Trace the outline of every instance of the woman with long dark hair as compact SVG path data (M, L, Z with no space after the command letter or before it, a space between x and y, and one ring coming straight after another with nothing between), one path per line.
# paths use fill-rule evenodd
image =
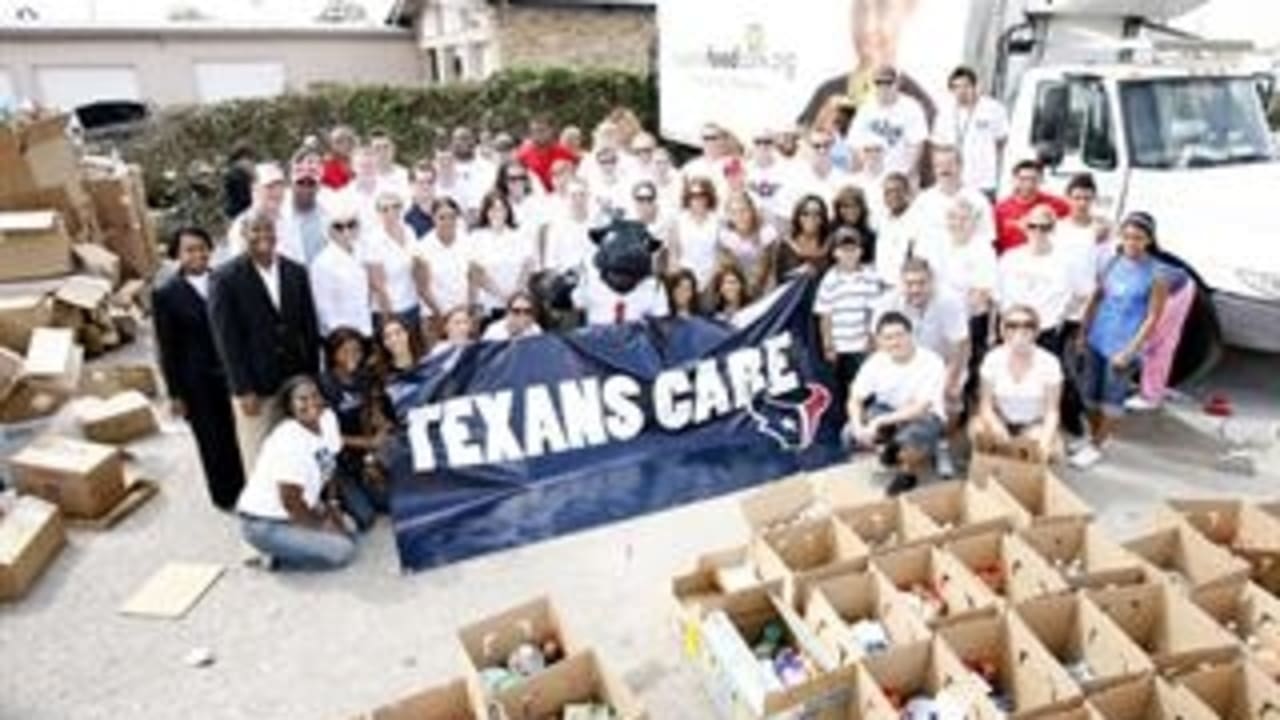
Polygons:
M775 257L773 264L776 284L783 284L800 272L820 275L831 265L831 248L829 243L830 219L826 203L821 197L811 194L801 198L794 207L788 237L775 245Z
M385 395L375 392L372 375L365 361L365 342L359 332L351 328L341 327L333 331L326 340L326 372L319 377L318 385L327 404L336 415L343 445L337 457L336 487L343 508L356 522L359 529L366 530L372 525L376 514L387 512L388 502L386 480L377 456L390 431L390 411L383 407Z
M157 346L161 368L170 397L172 414L188 421L194 436L210 497L215 506L225 511L233 511L245 481L244 470L236 439L235 426L227 380L212 334L207 305L210 257L213 247L211 237L198 227L184 227L174 233L168 241L168 255L178 262L178 272L153 292L153 304Z

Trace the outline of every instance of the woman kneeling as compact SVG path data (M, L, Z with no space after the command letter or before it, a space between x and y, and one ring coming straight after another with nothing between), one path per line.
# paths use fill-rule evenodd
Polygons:
M1063 373L1057 357L1035 345L1040 323L1034 310L1024 305L1017 305L1008 309L1002 318L1001 329L1002 344L989 352L982 363L980 371L980 395L978 411L970 425L970 435L975 441L984 440L1003 446L1015 438L1035 442L1046 460L1058 454L1059 442L1059 403L1063 382Z

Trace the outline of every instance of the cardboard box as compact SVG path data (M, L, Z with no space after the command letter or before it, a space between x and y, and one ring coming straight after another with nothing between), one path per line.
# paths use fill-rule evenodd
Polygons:
M65 514L72 517L95 518L109 511L125 494L123 459L115 447L54 436L44 436L35 440L9 459L18 489L23 492L39 496L59 506Z
M90 395L104 399L126 391L137 391L152 399L157 398L159 393L158 383L155 370L152 366L144 364L123 364L125 365L99 366L86 369L82 374L79 392L84 395Z
M1280 686L1258 668L1249 663L1238 661L1229 665L1200 669L1179 678L1177 682L1184 687L1214 711L1221 720L1263 720L1267 718L1280 716Z
M0 298L0 346L21 354L27 351L31 335L35 328L51 324L52 312L51 302L43 295L23 295L14 297Z
M1249 578L1250 568L1247 563L1210 542L1186 522L1178 522L1124 543L1125 547L1148 563L1148 575L1153 582L1167 581L1183 586L1187 591L1219 584L1237 584Z
M473 706L465 680L457 679L440 686L414 693L398 701L381 707L357 717L352 720L487 720L488 715Z
M1089 705L1105 720L1221 720L1212 710L1185 688L1171 685L1159 677L1148 677L1118 685L1090 696Z
M1059 523L1043 524L1021 530L1019 534L1036 552L1047 560L1072 588L1090 588L1138 584L1146 580L1146 562L1110 538L1101 529L1086 521L1068 521Z
M906 600L929 627L937 627L976 616L994 614L1001 608L1001 601L957 559L948 552L924 545L915 545L872 557L871 565L883 573L899 591L908 594Z
M1232 659L1240 652L1237 640L1180 592L1166 585L1147 583L1142 585L1086 591L1088 596L1140 647L1146 652L1158 670L1164 673L1175 673L1205 662L1224 662Z
M119 286L121 282L121 265L119 257L109 250L101 246L90 243L77 243L70 248L79 268L85 274L107 280L113 289Z
M1007 532L997 530L952 540L944 547L977 576L996 595L1012 603L1016 603L1042 596L1066 592L1069 588L1066 582L1047 561L1018 536Z
M970 481L936 483L908 492L901 497L924 512L938 527L941 533L940 539L944 541L969 534L976 534L994 530L1007 530L1013 528L1018 509L1009 506L993 493Z
M930 640L895 647L887 653L865 659L863 664L884 701L891 709L892 714L863 714L867 718L898 718L903 705L912 698L923 695L941 700L943 695L967 710L965 718L994 718L996 711L987 700L985 689L975 681L974 677L949 647L939 637Z
M740 510L753 535L787 526L791 524L829 517L835 510L856 506L862 503L879 501L880 497L867 489L858 487L839 477L840 466L824 472L820 477L815 474L797 474L766 485L751 493L740 502Z
M856 701L853 692L857 666L840 666L836 657L829 653L786 602L767 586L728 595L712 610L702 617L690 618L683 642L686 657L692 661L720 718L747 719L810 717L831 720L846 718L849 704ZM794 646L810 672L806 679L785 688L773 670L764 670L753 651L753 646L771 621L781 624L787 644Z
M595 652L588 650L566 659L534 677L503 697L500 701L506 720L542 720L546 718L569 718L576 717L565 710L569 705L589 703L606 705L615 712L610 717L619 720L643 720L650 717L627 686L604 668Z
M95 398L85 398L78 409L77 420L86 437L95 442L118 445L125 444L158 432L159 428L153 408L147 397L137 391L126 391L106 400Z
M0 194L0 211L55 211L60 215L69 237L75 242L87 242L93 240L97 232L92 203L82 184L77 179L59 186L10 194Z
M1082 593L1041 597L1019 604L1015 609L1016 614L1080 687L1088 694L1153 673L1156 669L1144 652L1108 616Z
M872 567L865 571L826 579L816 584L804 609L804 620L827 649L838 657L840 664L849 664L875 652L870 652L851 630L852 626L863 621L878 622L884 629L885 638L890 646L914 643L929 639L931 631L884 575Z
M1024 439L1015 439L1003 444L998 444L981 439L973 443L968 473L969 480L985 486L990 480L1021 476L1034 477L1048 472L1048 465L1043 458L1038 444L1033 441Z
M1246 560L1251 566L1253 580L1271 593L1280 595L1280 519L1257 506L1240 500L1185 499L1167 501L1167 507L1161 509L1161 517L1167 520L1179 519L1188 522L1213 543Z
M872 552L880 552L916 543L929 542L942 536L942 531L926 514L917 507L900 498L891 498L866 503L836 511L836 517L859 537Z
M865 543L844 524L833 518L825 518L796 524L758 536L752 543L752 555L761 576L767 580L781 579L784 584L784 597L789 604L798 605L807 600L809 590L814 583L825 578L865 569L870 552Z
M992 698L1002 694L1007 700L1008 718L1027 718L1052 710L1066 710L1083 704L1084 694L1072 678L1026 626L1016 614L1009 613L999 616L975 618L939 629L939 636L976 677L978 682L988 684Z
M138 166L112 165L104 172L91 172L86 183L104 243L111 250L120 256L125 274L131 277L150 277L159 265L156 234L147 206L141 170Z
M35 497L24 496L17 498L15 505L7 510L0 510L0 600L13 600L22 596L57 555L65 543L66 536L61 514L56 506Z
M6 349L0 348L0 422L9 423L22 422L51 415L74 393L78 385L83 359L83 349L74 343L70 330L37 327L32 333L26 357L22 358Z
M1005 504L1014 508L1015 522L1020 526L1074 519L1087 520L1093 517L1092 509L1051 472L1047 471L1033 474L1010 474L993 477L984 484L979 480L979 485L988 489Z
M71 239L58 212L47 211L18 211L0 212L0 281L27 280L61 275L71 271Z
M15 123L0 124L0 166L5 169L0 175L0 196L65 185L76 180L79 173L77 153L66 131L68 116L62 115L38 120Z
M676 576L672 579L672 593L676 603L675 617L678 623L683 623L686 616L700 614L702 609L713 606L726 595L759 585L765 582L758 572L749 546L741 546L705 554L698 557L692 570Z
M540 647L549 642L555 643L565 658L587 649L565 624L559 611L548 597L542 596L525 603L500 612L460 628L457 635L461 647L464 672L474 704L478 707L486 707L493 698L483 685L480 671L493 667L505 667L509 656L519 646L528 642Z
M1235 585L1217 586L1192 592L1192 601L1225 629L1238 638L1254 661L1272 677L1280 679L1280 599L1253 583Z

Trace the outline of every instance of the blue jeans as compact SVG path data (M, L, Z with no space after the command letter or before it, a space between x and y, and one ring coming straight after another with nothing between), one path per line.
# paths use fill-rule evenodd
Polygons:
M340 568L350 563L355 554L355 540L346 534L301 527L288 521L260 518L242 515L242 534L246 541L256 549L272 558L277 567L288 570L327 570Z
M335 475L343 508L355 521L358 528L361 532L367 531L373 524L378 514L388 513L388 493L385 487L375 487L363 480L355 471L345 470Z

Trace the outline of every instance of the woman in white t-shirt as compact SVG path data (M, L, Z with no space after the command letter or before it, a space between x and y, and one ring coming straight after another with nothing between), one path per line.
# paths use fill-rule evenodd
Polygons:
M1059 359L1035 344L1039 328L1039 319L1034 309L1023 304L1008 308L1002 317L1001 328L1003 343L990 351L982 363L978 410L970 426L970 433L975 442L982 440L1003 445L1016 437L1037 443L1045 459L1057 454L1059 443L1059 405L1063 384L1063 374Z
M286 381L280 394L286 418L270 432L260 451L252 473L237 503L244 539L263 555L262 562L268 569L327 570L345 566L354 558L355 541L347 528L337 496L329 489L342 441L336 417L326 407L319 388L310 377L300 376Z
M431 316L438 318L447 309L462 305L471 306L475 295L471 274L474 257L474 248L462 227L462 209L456 201L448 197L442 197L433 202L432 213L436 226L421 241L418 250L419 257L425 268L424 302Z
M708 286L716 268L718 241L720 230L716 187L710 178L694 177L688 180L682 200L682 209L678 215L672 240L671 269L684 268L692 271L700 288Z
M473 246L474 275L477 279L480 304L487 315L496 318L504 310L508 298L525 286L536 265L535 249L531 238L517 226L509 202L496 192L489 192L482 200L478 225L469 236Z
M747 283L744 290L759 297L769 289L772 278L772 256L771 247L779 238L775 228L766 222L747 193L736 193L730 197L726 205L725 225L721 228L718 238L719 267L731 266L740 269Z
M590 190L584 182L575 178L567 181L567 200L561 212L556 213L543 228L540 236L538 254L541 269L558 272L573 270L583 273L589 266L589 261L596 249L589 236L591 227Z
M375 306L383 318L394 315L408 326L417 327L421 321L420 304L423 278L417 256L417 241L413 230L403 219L404 201L395 193L385 192L379 195L376 206L379 223L366 238L363 255L364 261L369 268Z

